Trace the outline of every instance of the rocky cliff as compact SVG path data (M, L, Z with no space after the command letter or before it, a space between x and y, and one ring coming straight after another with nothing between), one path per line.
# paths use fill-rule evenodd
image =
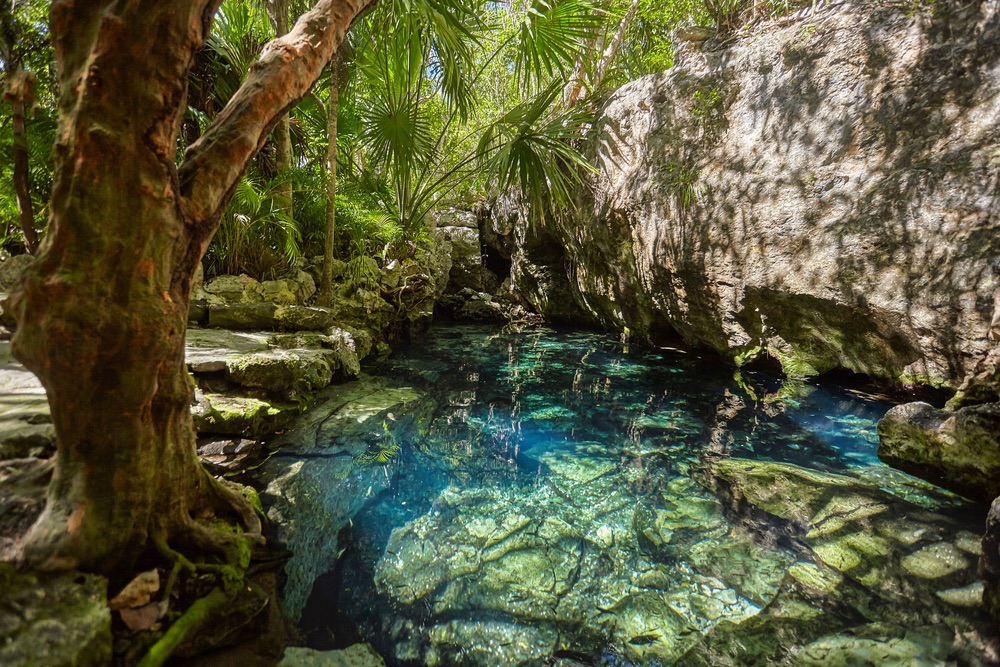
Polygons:
M718 49L682 43L674 69L629 83L608 100L588 138L596 171L575 212L530 233L541 241L517 250L513 275L547 275L549 291L569 290L588 319L654 340L675 330L691 343L708 345L739 363L763 354L777 358L790 375L808 375L838 368L899 380L955 387L992 345L987 337L1000 275L1000 1L976 0L966 3L849 1L758 26ZM554 303L565 319L565 299L545 299L534 282L523 289L542 310Z

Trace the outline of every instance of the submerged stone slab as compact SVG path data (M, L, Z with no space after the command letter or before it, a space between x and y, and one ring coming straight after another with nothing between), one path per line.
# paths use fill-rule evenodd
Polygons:
M272 539L290 549L294 555L285 567L287 578L282 602L285 613L291 618L298 619L317 578L333 568L339 556L338 533L366 503L389 484L392 468L398 464L396 440L401 439L432 406L423 395L410 388L393 386L385 380L364 377L360 380L329 388L320 394L314 407L288 428L287 432L271 446L278 448L256 473L265 488L261 498L275 532ZM370 441L379 441L386 454L384 463L362 463ZM395 409L400 417L390 414Z
M852 477L808 470L790 464L725 458L712 464L711 473L731 516L762 536L788 534L811 552L816 567L803 564L791 571L798 585L783 590L791 605L819 595L833 603L855 609L861 617L902 627L914 627L947 619L953 632L980 632L975 615L958 617L952 611L973 593L978 573L967 534L951 516L934 513L891 496ZM773 633L786 621L776 616L769 621ZM888 606L874 605L873 600L886 601ZM799 636L800 641L808 640L808 633ZM817 629L807 623L811 633Z
M278 667L385 667L385 663L375 650L368 644L356 644L345 649L329 651L320 651L303 647L286 647L282 660L278 663Z

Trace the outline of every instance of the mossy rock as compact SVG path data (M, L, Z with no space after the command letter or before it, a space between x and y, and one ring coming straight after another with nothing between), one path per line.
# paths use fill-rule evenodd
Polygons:
M290 406L250 397L234 396L219 394L205 394L203 403L193 411L196 430L201 434L237 435L249 438L257 438L272 434L290 422L301 410L296 406Z
M107 606L107 581L100 577L80 573L42 574L15 571L12 565L0 562L0 664L14 666L75 667L104 666L112 663L111 613Z
M925 403L917 402L893 407L878 424L879 444L878 457L887 464L982 503L989 503L1000 494L1000 403L991 403L961 408L953 412L937 410Z
M270 393L286 395L301 395L321 389L330 384L333 374L327 352L320 350L309 350L305 349L287 350L276 349L244 355L228 364L227 377L241 386L262 389Z

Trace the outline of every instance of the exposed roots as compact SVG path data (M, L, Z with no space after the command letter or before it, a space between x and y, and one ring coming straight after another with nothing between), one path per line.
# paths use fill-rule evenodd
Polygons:
M262 529L262 524L256 510L245 496L225 481L217 479L206 471L206 476L209 481L210 489L218 501L223 504L224 508L235 512L245 531L244 536L257 544L263 544Z
M210 593L194 602L157 642L151 647L143 659L139 662L138 667L160 667L186 639L201 628L226 606L232 598L230 594L219 588L214 588Z
M151 536L152 546L158 554L172 565L163 593L163 600L170 600L183 573L191 580L202 574L210 574L214 579L214 586L208 594L196 600L149 650L140 663L140 667L157 667L165 662L178 647L199 633L206 623L226 614L227 606L247 588L246 571L250 563L253 546L263 543L261 520L249 499L227 483L216 479L205 471L206 485L202 487L202 498L207 501L201 506L209 510L202 516L196 517L186 513ZM194 561L176 548L170 546L172 541L191 553L202 554L212 562ZM240 525L230 523L223 517L235 517Z

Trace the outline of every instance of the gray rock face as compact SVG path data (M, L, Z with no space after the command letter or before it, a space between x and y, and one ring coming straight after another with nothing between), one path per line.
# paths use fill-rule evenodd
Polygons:
M651 338L672 328L689 341L710 346L738 362L763 353L778 358L788 373L805 376L838 367L893 379L956 386L986 349L994 293L1000 286L1000 51L997 47L1000 13L996 0L932 11L861 0L848 0L797 19L763 26L749 38L717 51L682 50L673 69L629 83L612 95L590 134L592 158L598 170L575 218L548 224L566 254L534 261L552 272L552 289L571 288L578 306L594 321ZM562 300L538 298L536 285L522 288L547 313ZM527 248L519 261L532 262L538 258Z
M950 412L937 410L925 403L917 402L897 406L891 409L879 423L879 457L886 463L979 502L989 503L1000 494L1000 402L966 407Z

